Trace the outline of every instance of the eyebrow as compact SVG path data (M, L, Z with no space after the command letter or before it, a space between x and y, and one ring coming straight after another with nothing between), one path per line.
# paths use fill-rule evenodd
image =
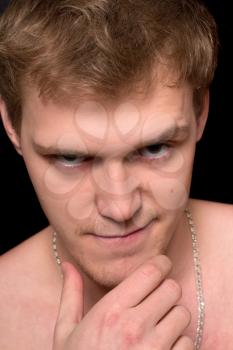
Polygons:
M162 131L160 134L143 141L138 144L137 147L133 147L133 149L140 149L147 146L155 144L160 144L171 139L184 139L189 135L190 131L190 126L187 124L177 126L179 125L173 125ZM80 151L77 149L72 148L72 146L66 147L60 148L62 147L52 145L46 146L33 141L33 147L37 152L41 154L52 155L74 155L82 157L95 157L94 152L93 154L88 152Z
M185 137L189 135L190 131L190 125L186 124L182 124L184 125L173 125L164 130L158 135L157 135L154 137L149 138L143 142L141 143L141 147L145 147L145 145L154 144L159 144L169 140L170 139L184 138Z

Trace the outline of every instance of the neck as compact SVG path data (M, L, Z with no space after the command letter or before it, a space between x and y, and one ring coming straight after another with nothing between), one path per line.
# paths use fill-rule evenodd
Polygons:
M178 225L175 233L167 249L166 254L171 260L173 264L173 268L169 277L174 278L182 286L185 282L191 278L194 278L193 273L193 264L192 247L192 243L190 229L187 218L183 215Z

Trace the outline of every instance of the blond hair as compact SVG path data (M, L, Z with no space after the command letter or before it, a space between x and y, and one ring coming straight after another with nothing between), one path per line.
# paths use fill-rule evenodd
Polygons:
M187 81L191 83L194 89L194 105L198 114L200 110L203 93L212 81L216 65L217 55L217 33L215 21L207 9L196 0L45 0L13 0L8 8L0 19L0 94L6 103L10 117L15 128L19 131L21 120L21 115L24 87L30 84L38 89L41 96L52 100L71 99L80 94L91 93L113 99L126 92L132 92L144 83L144 87L149 82L157 68L162 65L177 74L177 81Z

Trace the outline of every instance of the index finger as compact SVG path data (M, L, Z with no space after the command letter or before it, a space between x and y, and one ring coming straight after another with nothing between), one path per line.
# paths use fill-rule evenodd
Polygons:
M108 293L108 297L113 298L117 303L120 308L126 308L133 307L137 305L155 289L159 286L171 269L172 264L168 257L164 255L160 255L148 260L138 268L129 276L122 282L110 292Z

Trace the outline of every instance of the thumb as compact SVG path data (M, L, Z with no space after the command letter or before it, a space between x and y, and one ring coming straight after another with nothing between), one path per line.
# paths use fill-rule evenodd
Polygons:
M63 262L61 266L63 274L63 285L58 316L56 326L56 333L59 333L60 338L67 337L71 333L75 326L80 322L83 317L83 283L82 278L80 274L72 264L68 262Z

